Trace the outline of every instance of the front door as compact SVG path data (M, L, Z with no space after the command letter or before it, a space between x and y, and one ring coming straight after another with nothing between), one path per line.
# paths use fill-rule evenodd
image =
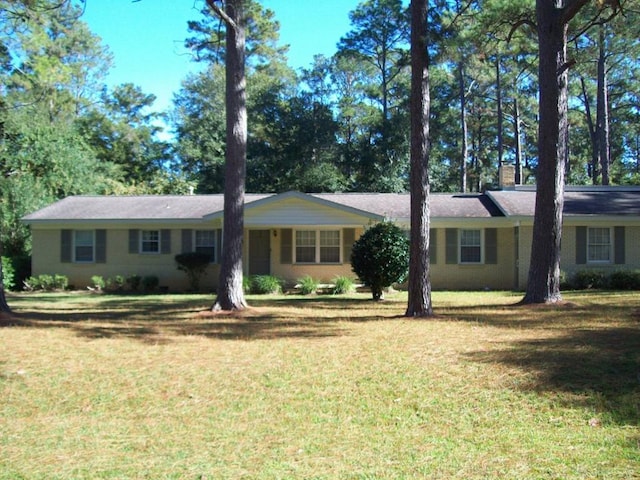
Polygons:
M270 230L249 230L249 275L270 275Z

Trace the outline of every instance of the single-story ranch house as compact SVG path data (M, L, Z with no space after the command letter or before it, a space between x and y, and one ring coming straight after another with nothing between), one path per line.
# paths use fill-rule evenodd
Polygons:
M157 276L161 286L171 290L187 290L187 275L178 269L174 258L177 253L196 251L211 254L211 265L202 283L202 288L213 289L217 282L222 239L223 195L167 196L71 196L33 213L23 219L32 230L32 274L66 274L71 285L81 288L90 284L92 276L99 275L106 279L118 275ZM338 275L352 276L350 254L353 243L370 224L387 219L409 230L410 194L373 193L319 194L289 192L280 194L246 194L245 212L244 275L271 274L293 284L305 274L327 284ZM512 186L501 190L475 194L431 194L431 247L432 285L434 289L523 289L526 285L530 259L535 198L535 188ZM561 269L569 275L581 269L602 269L609 271L640 268L640 187L566 187Z

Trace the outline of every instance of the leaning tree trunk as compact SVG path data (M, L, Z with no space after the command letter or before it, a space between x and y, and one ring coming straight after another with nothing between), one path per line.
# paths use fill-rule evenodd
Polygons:
M224 208L222 258L220 270L217 298L212 309L229 311L243 309L246 305L243 289L242 249L243 245L247 128L245 77L245 37L243 25L243 0L227 0L224 13L214 4L214 0L207 0L208 5L226 22L226 142L225 165Z
M568 123L567 118L568 107L567 98L568 67L566 56L567 23L563 17L562 2L557 0L537 0L536 6L538 29L539 63L539 110L537 183L532 247L527 287L522 303L553 303L561 300L560 283L560 249L562 230Z
M411 202L411 230L408 305L405 315L413 317L423 317L432 315L429 245L430 234L429 229L430 218L429 183L429 117L430 103L427 40L427 18L428 0L412 0L410 5L411 15L411 98L410 107L411 129L411 149L410 154L411 170L410 174Z

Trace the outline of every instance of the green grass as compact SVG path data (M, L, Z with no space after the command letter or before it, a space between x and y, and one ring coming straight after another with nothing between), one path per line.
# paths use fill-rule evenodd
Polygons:
M436 292L433 299L437 317L425 320L405 319L406 293L393 293L383 302L370 302L368 293L343 296L249 296L250 309L238 315L205 313L213 296L125 296L74 294L11 295L9 301L16 314L15 325L0 328L0 479L218 479L222 478L297 479L398 479L421 478L448 479L640 479L640 361L640 293L591 292L565 294L566 305L518 307L519 295L506 292Z

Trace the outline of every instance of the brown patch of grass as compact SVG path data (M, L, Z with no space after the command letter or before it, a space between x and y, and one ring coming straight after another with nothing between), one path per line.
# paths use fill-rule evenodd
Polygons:
M211 299L204 296L123 297L92 295L13 296L9 299L22 325L0 329L0 419L0 478L438 478L457 479L514 478L632 478L637 477L640 394L637 381L640 295L608 293L566 294L571 306L526 308L515 306L518 296L510 293L435 292L436 318L414 319L400 317L407 305L404 293L390 294L385 302L371 302L367 296L250 297L251 308L231 314L202 312Z

